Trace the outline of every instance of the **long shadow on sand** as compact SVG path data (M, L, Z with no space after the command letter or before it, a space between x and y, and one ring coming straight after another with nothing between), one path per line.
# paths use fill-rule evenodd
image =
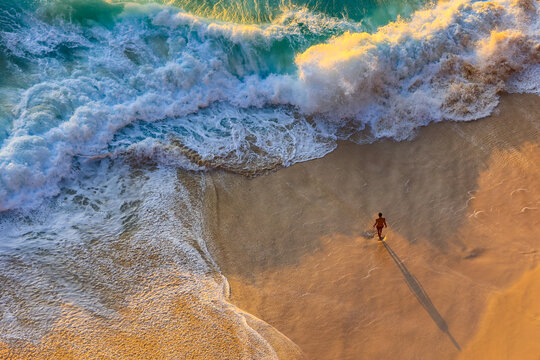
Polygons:
M386 241L382 241L382 243L402 273L407 285L419 302L429 314L440 330L447 334L447 335L457 349L461 352L461 348L450 332L447 324L434 305L418 280L410 272L390 246Z

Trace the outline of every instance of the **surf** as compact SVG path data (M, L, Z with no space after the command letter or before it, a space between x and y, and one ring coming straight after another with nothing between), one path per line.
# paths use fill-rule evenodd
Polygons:
M39 3L2 9L1 50L7 82L0 90L3 95L0 140L0 211L37 206L43 199L60 193L59 182L71 173L75 158L144 153L178 155L186 168L222 166L242 172L254 172L320 157L331 151L339 138L368 143L383 138L410 139L418 127L442 120L466 121L483 117L494 111L500 92L538 92L538 3L527 1L476 1L442 2L370 31L366 23L343 17L334 17L305 7L276 5L268 13L269 22L253 23L228 22L191 13L171 4L102 2L95 0Z

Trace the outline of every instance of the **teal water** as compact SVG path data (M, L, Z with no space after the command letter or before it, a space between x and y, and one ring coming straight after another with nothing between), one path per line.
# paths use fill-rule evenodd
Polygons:
M30 207L59 192L58 183L69 174L77 157L87 158L153 151L174 139L182 147L175 152L195 151L197 160L193 166L224 164L229 168L250 171L317 158L334 149L336 138L353 138L371 142L383 137L405 140L414 135L414 129L433 121L475 119L489 114L496 105L500 91L538 92L538 56L538 8L502 0L495 3L472 1L436 4L406 1L325 2L317 1L196 1L128 2L96 0L6 0L0 7L0 211ZM154 131L136 132L150 122ZM508 66L499 66L510 58ZM475 68L473 77L467 68Z

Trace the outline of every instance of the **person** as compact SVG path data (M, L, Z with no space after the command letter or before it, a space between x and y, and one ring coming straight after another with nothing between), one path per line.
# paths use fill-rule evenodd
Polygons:
M379 213L378 216L379 216L375 221L375 225L374 223L373 227L376 227L379 239L380 240L382 240L382 231L383 227L387 227L387 225L385 220L386 219L382 217L382 213Z

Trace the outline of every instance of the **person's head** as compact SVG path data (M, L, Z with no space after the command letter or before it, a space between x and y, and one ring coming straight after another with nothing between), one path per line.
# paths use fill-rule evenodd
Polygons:
M381 217L382 217L382 213L379 213L378 216Z

